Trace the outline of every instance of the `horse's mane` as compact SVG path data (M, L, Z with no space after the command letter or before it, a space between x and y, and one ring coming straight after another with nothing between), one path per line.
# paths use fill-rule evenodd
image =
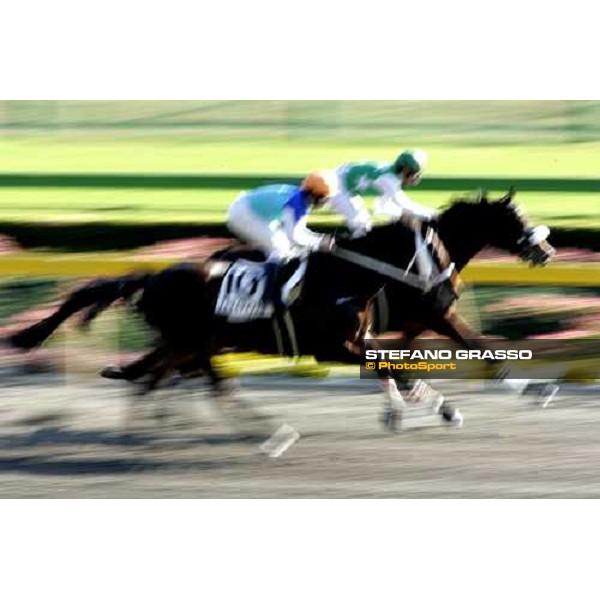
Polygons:
M481 194L473 193L474 194L454 197L440 209L440 219L446 214L457 215L461 215L475 207L481 205ZM406 225L399 219L392 219L394 220L374 225L370 233L362 239L368 238L374 234L378 237L388 232L393 233L397 232L398 228L406 228ZM346 237L346 242L350 239Z
M449 201L440 208L440 213L444 214L449 211L460 211L467 210L475 206L481 206L483 196L481 192L475 192L470 194L452 197Z
M475 207L486 205L481 202L483 196L481 192L472 192L474 193L458 196L454 196L445 204L439 209L440 216L448 212L459 213L470 210ZM395 219L390 222L375 225L372 229L380 232L390 228L390 229L397 228L399 223L399 219Z

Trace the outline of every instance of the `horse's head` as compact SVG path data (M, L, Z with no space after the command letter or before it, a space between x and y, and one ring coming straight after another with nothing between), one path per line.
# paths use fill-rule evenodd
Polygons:
M555 253L554 248L546 241L550 231L548 227L544 225L533 227L529 224L526 218L514 201L515 189L511 188L504 196L496 200L489 200L485 192L480 195L478 202L469 202L459 201L448 209L449 213L455 212L455 219L451 219L454 225L462 224L463 235L467 236L469 232L463 230L477 228L477 232L471 232L480 242L481 246L491 246L517 255L523 260L537 266L543 266L547 264Z
M544 225L532 227L520 209L514 202L515 191L513 187L504 196L493 202L488 202L484 194L480 202L487 202L490 208L490 214L492 218L490 234L494 238L491 245L506 250L518 256L524 261L536 266L543 266L547 264L555 253L555 249L546 241L551 231Z

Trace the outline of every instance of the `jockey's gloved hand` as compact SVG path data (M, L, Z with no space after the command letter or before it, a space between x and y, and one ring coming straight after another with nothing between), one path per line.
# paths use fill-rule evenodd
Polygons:
M354 228L351 233L350 237L353 239L363 237L368 234L371 229L371 226L363 225L365 226L359 226Z
M433 214L425 220L427 224L435 229L438 227L439 223L439 215L437 214Z
M323 235L319 243L318 250L322 252L332 252L335 247L335 237L328 235Z

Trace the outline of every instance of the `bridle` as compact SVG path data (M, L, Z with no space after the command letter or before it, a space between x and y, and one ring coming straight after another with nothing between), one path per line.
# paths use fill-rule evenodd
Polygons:
M543 225L531 228L527 228L524 232L523 235L517 242L519 257L524 261L530 262L535 265L539 265L543 266L549 262L556 251L546 241L550 233L549 227Z

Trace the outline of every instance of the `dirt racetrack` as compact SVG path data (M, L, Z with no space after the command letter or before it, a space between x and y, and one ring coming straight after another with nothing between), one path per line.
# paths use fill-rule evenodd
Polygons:
M183 498L303 498L600 497L600 397L597 388L563 389L547 410L535 406L531 398L504 392L486 390L477 382L439 382L436 387L458 406L466 419L462 429L446 426L408 428L394 435L384 431L378 420L383 400L372 382L346 379L246 378L243 382L242 397L269 420L253 419L251 428L289 424L303 436L281 458L271 459L258 452L259 441L247 435L249 420L238 421L229 413L220 413L206 392L177 389L162 392L155 402L131 403L119 383L41 375L27 377L4 377L0 382L0 497ZM241 422L246 435L235 430ZM157 420L159 405L164 414Z

